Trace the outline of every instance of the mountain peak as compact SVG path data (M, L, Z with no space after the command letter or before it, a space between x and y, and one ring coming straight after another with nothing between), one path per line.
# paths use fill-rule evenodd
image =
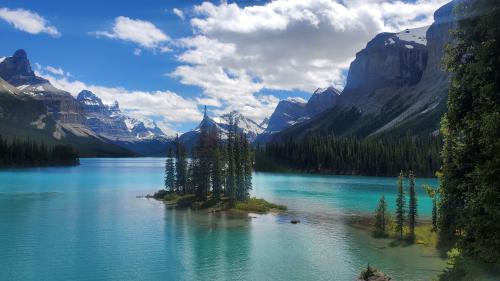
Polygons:
M303 98L299 97L289 97L286 99L281 101L283 101L291 103L302 104L306 104L306 102Z
M78 94L77 99L77 101L81 103L92 106L103 106L102 100L98 97L92 92L88 90L83 90Z
M23 85L31 85L36 84L47 83L47 80L36 76L32 69L25 50L21 49L14 52L13 56L5 58L0 64L0 77L5 80L12 85L17 87Z
M340 91L333 87L334 86L328 86L330 87L323 88L319 88L315 91L314 91L313 95L324 94L329 94L340 95Z
M27 59L27 54L25 50L23 49L18 49L18 51L17 49L13 55L14 58L22 58Z

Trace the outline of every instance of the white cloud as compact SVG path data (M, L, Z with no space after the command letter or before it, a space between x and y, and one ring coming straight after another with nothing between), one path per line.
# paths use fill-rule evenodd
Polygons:
M93 32L97 37L102 36L114 39L118 39L135 43L144 48L158 50L162 52L171 50L165 45L170 41L170 37L152 23L151 22L137 19L133 19L122 16L116 18L110 31L101 31Z
M136 56L140 56L142 54L142 50L138 48L135 48L134 51L134 55Z
M364 1L358 0L276 0L260 5L241 7L234 3L229 4L222 0L220 4L205 2L193 8L194 15L190 20L194 33L192 37L184 38L177 41L177 46L184 49L178 56L180 64L170 75L179 78L182 83L201 87L207 98L220 101L225 110L231 108L247 111L261 119L266 116L268 105L276 103L275 97L257 97L257 93L264 89L313 91L317 88L333 85L341 89L346 81L342 71L347 70L356 53L365 47L367 42L377 34L384 31L392 32L432 24L433 12L448 0L418 0L412 4L399 1L384 2L379 0ZM253 112L245 108L254 108Z
M174 124L178 124L201 121L202 116L198 108L195 100L185 98L171 91L151 91L129 90L122 87L109 87L87 84L81 81L71 79L66 76L55 75L46 68L42 68L36 71L36 74L50 81L54 87L67 91L75 96L81 91L85 89L92 91L108 104L118 101L122 110L126 113L139 119L144 118L159 120L157 124L161 124L165 128L172 128ZM68 73L61 69L61 73Z
M46 66L45 69L47 71L55 75L62 76L70 76L69 72L67 73L61 68L60 67L58 68L50 66ZM41 67L38 64L37 68Z
M59 32L54 26L50 25L48 21L44 18L36 13L28 10L22 9L16 9L0 8L0 18L13 25L15 28L26 32L32 34L46 33L55 37L61 36Z
M174 14L178 16L181 20L184 20L185 18L184 12L181 10L177 8L173 8L173 10L172 10Z

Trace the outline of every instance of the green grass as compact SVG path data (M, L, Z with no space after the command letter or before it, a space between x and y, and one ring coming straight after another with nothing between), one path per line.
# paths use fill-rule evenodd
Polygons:
M236 202L233 209L249 212L262 213L268 212L272 210L276 210L283 211L287 210L287 207L283 205L279 205L277 204L271 203L263 199L259 199L254 197L242 202Z
M422 225L417 225L415 228L415 243L435 248L437 248L438 244L439 237L437 233L438 232L433 231L432 228L432 224L424 224Z

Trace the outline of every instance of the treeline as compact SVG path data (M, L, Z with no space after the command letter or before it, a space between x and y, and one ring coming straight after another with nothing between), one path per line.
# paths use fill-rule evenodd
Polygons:
M79 165L79 159L77 154L71 146L65 145L48 146L44 142L40 142L29 140L23 140L15 138L11 141L5 139L0 136L0 167L27 167L48 166L71 165Z
M331 135L329 136L310 136L298 141L294 140L277 143L271 143L257 149L256 154L256 170L263 171L279 171L287 170L314 173L326 173L346 175L389 176L398 175L401 169L406 170L411 170L422 176L434 176L436 171L440 168L440 151L442 142L440 138L432 136L424 137L373 137L360 139L355 137L338 137Z
M170 150L165 165L165 190L170 193L183 194L195 194L198 201L204 201L209 200L220 201L223 197L232 201L243 201L248 199L252 184L253 154L247 139L243 133L238 132L236 124L230 119L228 139L223 141L216 128L207 122L203 122L200 128L200 136L198 142L193 150L191 159L187 159L187 150L176 137L174 151Z

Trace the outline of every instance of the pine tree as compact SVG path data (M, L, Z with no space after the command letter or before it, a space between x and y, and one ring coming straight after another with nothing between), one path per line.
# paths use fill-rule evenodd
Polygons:
M172 148L169 148L166 161L165 164L165 189L171 191L169 192L173 192L176 191L175 184L175 166L173 157L174 157L173 153Z
M252 180L253 162L252 151L249 143L246 137L244 137L243 140L244 165L244 199L248 199L250 192L252 188Z
M177 189L179 192L186 193L187 177L187 157L185 147L181 144L179 139L177 135L174 144L175 142L175 154L176 162L175 160L176 166L176 183Z
M386 233L388 220L389 217L387 213L387 204L385 200L385 196L383 194L380 199L376 210L374 226L374 232L375 236L379 237L383 237L387 236L387 231Z
M410 171L409 176L409 196L408 215L409 235L412 240L415 236L415 229L417 213L417 197L415 187L415 179L414 175L412 171Z
M439 198L438 195L438 190L428 185L423 185L424 189L428 195L432 200L432 229L433 231L437 231L438 227L437 223L438 219L438 206L437 208Z
M500 94L500 64L498 59L500 55L500 26L498 22L500 15L500 3L496 0L475 0L473 1L464 1L455 8L458 19L458 28L452 35L454 43L447 48L445 58L446 69L452 73L447 105L448 111L443 118L441 130L444 137L442 156L443 164L441 186L441 195L439 207L439 229L441 242L451 245L458 245L464 254L474 257L486 262L500 263L500 214L499 210L500 202Z
M236 200L236 176L235 153L235 128L234 121L230 117L229 124L228 134L227 147L227 158L228 166L226 176L226 194L232 201Z
M212 170L211 174L212 186L212 193L213 199L218 200L220 199L222 191L223 183L223 168L220 150L220 144L218 141L218 136L215 137L216 144L213 150L212 159ZM216 133L215 129L214 132Z
M235 139L234 151L235 163L235 169L236 191L236 198L239 202L245 200L245 187L244 176L245 174L244 170L245 164L244 162L243 141L244 136L240 133L237 133Z
M399 238L402 239L403 237L403 233L405 221L405 198L403 184L404 176L402 170L398 178L397 189L396 209L395 224L396 222L395 229L398 234L399 234Z

